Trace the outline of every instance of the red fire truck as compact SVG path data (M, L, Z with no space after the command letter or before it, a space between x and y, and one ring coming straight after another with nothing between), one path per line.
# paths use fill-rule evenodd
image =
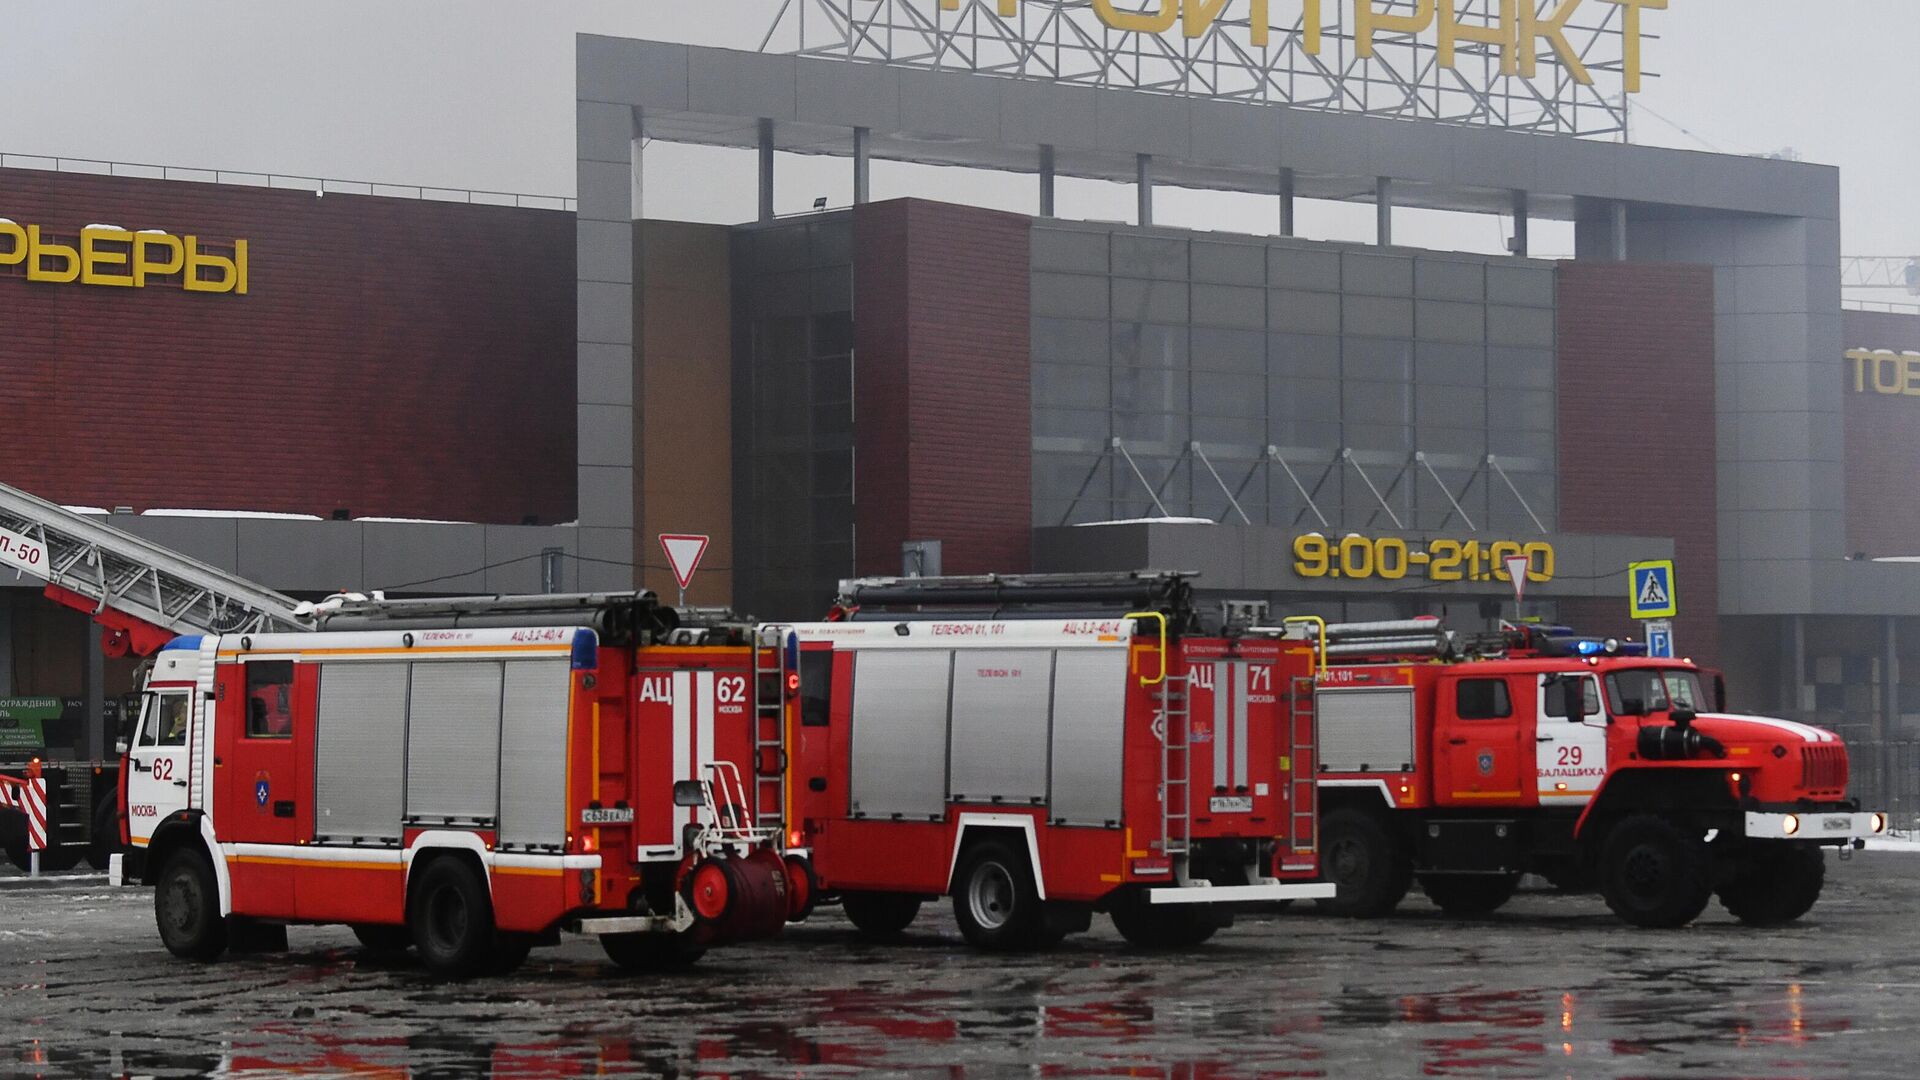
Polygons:
M902 931L927 899L950 894L960 929L971 945L988 950L1038 948L1087 927L1095 910L1107 912L1126 939L1145 946L1193 946L1213 935L1234 905L1333 895L1318 878L1312 711L1294 707L1294 688L1312 678L1312 649L1271 635L1201 633L1187 581L1179 575L1041 575L1029 577L889 579L847 583L832 621L801 626L802 708L792 756L795 844L809 849L821 893L836 895L854 926L873 935Z
M127 772L132 875L156 886L155 910L163 943L178 956L209 960L228 948L284 948L286 924L346 923L369 949L416 949L429 970L451 978L511 969L563 930L598 935L611 960L632 968L690 964L708 946L773 935L810 903L805 867L782 856L780 738L797 684L794 643L714 613L674 611L647 594L340 602L315 613L318 632L180 637L156 656Z
M1327 875L1339 886L1332 910L1365 918L1391 913L1416 878L1429 898L1450 914L1485 915L1507 902L1524 872L1535 872L1568 889L1598 888L1612 911L1641 927L1679 927L1698 917L1716 893L1728 912L1751 925L1797 920L1815 904L1824 881L1823 847L1838 847L1843 857L1886 828L1886 818L1847 798L1848 758L1843 742L1829 731L1776 719L1728 714L1722 679L1687 662L1646 658L1638 646L1578 637L1564 628L1519 627L1479 636L1450 632L1433 619L1326 627L1315 644L1328 658L1312 693L1321 722L1322 852Z

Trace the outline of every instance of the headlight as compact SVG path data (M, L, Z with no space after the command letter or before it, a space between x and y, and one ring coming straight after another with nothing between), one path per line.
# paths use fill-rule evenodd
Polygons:
M1876 813L1872 815L1872 832L1878 834L1885 831L1887 823L1886 815L1883 813Z
M1790 814L1785 816L1783 823L1783 833L1788 836L1796 835L1800 827L1800 820L1797 815Z

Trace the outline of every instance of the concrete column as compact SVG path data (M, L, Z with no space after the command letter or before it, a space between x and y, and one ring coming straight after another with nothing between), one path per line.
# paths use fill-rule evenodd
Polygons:
M104 655L100 628L88 621L83 631L87 640L84 654L85 658L86 702L84 718L74 754L80 760L102 760L111 748L107 741L102 715L104 711Z
M1144 227L1153 225L1153 194L1152 155L1139 153L1136 157L1138 202L1138 224Z
M1876 780L1883 806L1893 791L1888 746L1892 734L1900 729L1900 671L1898 645L1898 617L1885 617L1885 661L1882 668L1883 688L1882 701L1883 709L1876 719L1874 735L1878 746L1876 754L1877 770Z
M1046 145L1040 147L1039 180L1039 217L1056 217L1056 167L1054 146Z
M856 126L853 130L854 150L853 155L854 179L853 201L855 205L863 205L871 201L870 158L870 129Z
M1376 243L1380 246L1392 246L1392 180L1387 177L1378 177L1376 183L1376 224L1377 234Z
M1280 235L1284 237L1294 237L1296 233L1295 188L1295 174L1292 168L1282 168L1279 173Z
M576 397L579 439L576 458L579 524L576 553L591 560L569 568L570 587L586 591L632 590L639 578L626 564L637 562L635 477L640 461L633 434L636 403L642 391L635 351L635 285L641 186L638 169L643 131L639 112L628 105L577 100L576 329Z
M1610 241L1612 261L1621 262L1628 261L1628 208L1624 202L1615 202L1610 209Z
M759 205L758 220L763 223L770 222L775 218L774 185L775 174L774 165L775 146L774 135L774 124L772 120L763 118L758 121L758 185Z
M1519 257L1525 257L1529 255L1530 207L1529 192L1517 189L1512 192L1512 208L1514 232L1511 246L1512 254Z

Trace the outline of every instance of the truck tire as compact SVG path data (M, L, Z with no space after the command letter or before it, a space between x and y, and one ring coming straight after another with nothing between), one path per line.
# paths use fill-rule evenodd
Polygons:
M1138 893L1114 907L1110 914L1114 927L1128 943L1141 949L1174 950L1195 947L1210 939L1221 926L1222 921L1208 904L1151 905L1144 893Z
M487 974L505 976L518 971L526 962L535 944L535 935L523 933L497 933L494 947L487 964Z
M485 971L492 958L495 946L495 924L488 890L477 869L460 857L442 857L433 860L420 876L410 896L409 926L415 946L427 971L445 978L465 979Z
M1028 858L997 842L979 843L964 856L954 880L953 903L956 921L967 943L984 951L1014 951L1038 948L1046 935L1045 914Z
M402 954L413 945L412 935L405 926L356 924L350 927L355 937L363 948L370 952L392 956Z
M919 897L905 894L869 892L847 892L841 898L842 908L848 919L861 934L875 938L889 938L897 936L911 924L917 916L922 902Z
M1718 891L1719 900L1728 912L1749 926L1772 926L1792 922L1806 914L1818 899L1824 884L1825 856L1816 845L1775 843L1749 845L1738 857L1732 873Z
M648 933L604 934L600 939L603 950L611 961L625 971L641 973L654 973L683 970L692 966L705 954L705 947L693 943L688 935Z
M1660 815L1642 814L1628 817L1615 826L1606 840L1601 861L1601 890L1608 907L1624 921L1639 928L1674 928L1686 925L1698 917L1713 896L1712 855L1705 841Z
M154 897L156 921L163 944L173 955L189 960L210 961L220 956L227 946L227 923L220 913L218 888L212 867L201 851L189 848L175 851L167 857L158 877Z
M87 862L94 870L103 872L108 870L112 854L120 852L120 830L117 804L114 799L103 799L95 810L87 852L85 857Z
M1376 816L1352 808L1329 812L1322 824L1322 866L1327 878L1336 885L1336 897L1315 902L1333 914L1356 918L1376 918L1391 914L1408 892L1412 881L1412 865L1403 848Z
M28 871L31 864L30 853L23 840L17 843L9 842L5 844L4 849L8 860L23 873Z
M1448 915L1459 917L1481 917L1495 912L1512 898L1519 884L1521 874L1420 874L1419 882L1428 899Z

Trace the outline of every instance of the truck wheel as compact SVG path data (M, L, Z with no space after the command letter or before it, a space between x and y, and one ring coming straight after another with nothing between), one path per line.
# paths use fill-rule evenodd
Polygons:
M410 905L409 924L414 943L426 969L442 977L460 979L471 977L485 970L494 952L495 928L489 893L477 870L461 858L442 857L431 862L414 887Z
M194 849L175 851L168 857L158 878L154 898L156 921L163 944L174 955L185 959L209 961L218 957L227 947L227 925L220 913L217 883L211 866L204 855Z
M28 871L30 867L30 852L23 841L16 843L7 843L4 849L8 860L23 873Z
M112 799L104 799L95 810L92 826L92 831L85 859L94 870L103 872L108 870L111 856L121 850L119 839L119 820L116 802Z
M1719 890L1719 899L1728 912L1750 926L1770 926L1792 922L1806 914L1817 900L1823 888L1825 862L1823 853L1817 846L1781 843L1750 846L1739 855L1732 875Z
M1401 846L1375 816L1357 810L1341 809L1327 815L1322 824L1322 866L1327 878L1336 885L1336 897L1316 902L1334 914L1353 918L1375 918L1391 914L1408 892L1412 879L1411 864Z
M1183 949L1198 946L1211 938L1221 926L1221 921L1208 905L1186 904L1157 906L1150 904L1144 894L1137 895L1116 906L1110 914L1115 928L1128 943L1142 949Z
M1687 925L1699 916L1713 895L1711 851L1698 835L1689 833L1659 815L1643 814L1626 818L1612 830L1605 845L1601 862L1601 891L1609 908L1624 921L1641 928L1673 928Z
M1476 917L1491 914L1510 901L1521 879L1519 874L1421 874L1419 878L1420 885L1429 899L1445 913L1458 917Z
M964 938L975 948L988 951L1011 951L1039 947L1045 932L1045 914L1026 854L1015 855L1009 847L993 841L977 845L963 859L955 879L953 902L956 920Z
M392 955L403 953L413 945L412 935L406 927L385 925L357 924L351 927L352 932L363 948L374 953Z
M534 935L522 933L498 933L487 966L488 973L494 975L509 975L519 970L526 962L534 946L535 940Z
M841 901L843 910L849 920L860 933L869 937L888 938L898 935L914 921L922 904L919 897L905 894L866 892L848 892L843 895Z
M686 934L631 933L602 935L600 939L603 949L610 960L623 969L631 972L652 973L681 970L691 967L704 955L705 948L693 943Z

